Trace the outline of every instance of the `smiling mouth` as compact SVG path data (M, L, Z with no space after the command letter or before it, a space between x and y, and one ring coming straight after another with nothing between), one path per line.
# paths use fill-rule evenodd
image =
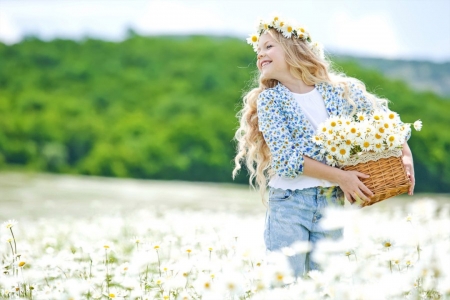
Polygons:
M267 65L271 63L270 61L266 61L261 64L261 68L262 68Z

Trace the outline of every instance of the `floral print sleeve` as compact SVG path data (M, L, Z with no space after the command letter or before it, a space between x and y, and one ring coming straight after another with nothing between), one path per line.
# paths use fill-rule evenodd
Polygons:
M272 168L278 175L283 177L294 178L303 173L303 168L304 158L299 146L294 140L291 133L288 129L288 123L285 116L281 110L281 105L277 98L276 92L270 89L262 92L259 96L257 103L258 126L263 135L272 155Z

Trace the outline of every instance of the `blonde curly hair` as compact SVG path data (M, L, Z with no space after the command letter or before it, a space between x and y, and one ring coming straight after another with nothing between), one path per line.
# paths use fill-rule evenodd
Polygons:
M257 100L260 93L266 89L275 87L279 82L273 79L265 78L259 73L256 79L258 87L254 88L247 92L243 99L243 106L237 115L239 122L239 127L235 133L234 138L237 142L236 150L237 154L234 159L235 165L232 174L233 180L241 168L241 163L246 165L249 172L249 183L254 189L259 188L260 193L263 201L268 182L275 172L271 167L271 153L258 126L257 105ZM344 74L332 70L332 63L328 59L317 56L305 42L299 39L286 38L279 32L273 29L269 29L266 34L270 34L273 39L280 44L285 53L286 61L289 66L290 73L296 78L300 79L307 85L313 85L324 82L334 85L338 85L342 86L344 90L343 97L352 104L354 103L350 96L350 84L355 83L362 89L367 99L371 101L374 105L379 104L385 105L388 100L379 98L372 94L367 92L364 84L357 79L348 77ZM256 186L252 183L255 179Z

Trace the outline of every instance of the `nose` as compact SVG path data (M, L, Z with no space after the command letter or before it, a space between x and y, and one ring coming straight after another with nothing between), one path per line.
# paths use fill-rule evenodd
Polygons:
M265 55L261 52L257 55L257 59L259 59L263 57Z

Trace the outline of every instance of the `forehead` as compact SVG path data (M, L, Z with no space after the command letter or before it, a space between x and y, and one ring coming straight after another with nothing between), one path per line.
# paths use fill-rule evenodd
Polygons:
M266 33L268 32L264 33L260 36L258 44L262 45L262 43L264 43L268 41L272 42L275 41L273 37L268 33Z

